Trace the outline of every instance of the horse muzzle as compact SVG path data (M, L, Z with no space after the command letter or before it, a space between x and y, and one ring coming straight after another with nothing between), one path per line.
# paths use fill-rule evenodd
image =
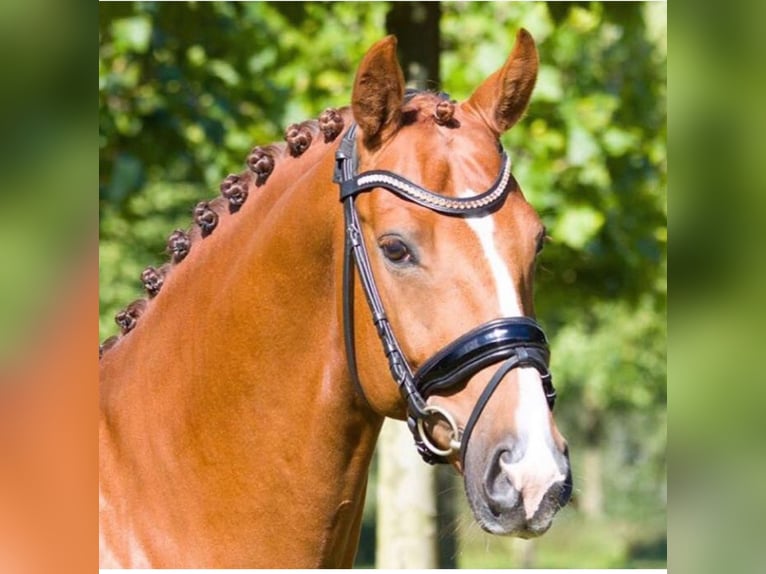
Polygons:
M441 389L448 390L465 377L478 378L475 383L482 392L469 414L464 412L464 426L457 423L443 400L428 403L431 417L441 419L438 426L432 423L429 428L418 428L420 434L432 454L442 456L459 455L469 502L477 522L488 532L529 538L540 535L549 528L556 512L568 502L572 491L572 480L567 446L550 417L555 394L547 370L547 348L543 333L531 319L510 318L491 322L469 333L436 355L433 362L426 363L419 373L440 373ZM429 431L440 439L436 448L429 439ZM447 441L445 436L458 438Z
M559 450L553 442L542 444L532 444L522 438L484 445L478 433L471 450L466 456L464 471L467 496L474 515L481 527L490 533L530 538L544 533L550 526L557 511L568 503L572 492L572 477L567 448Z

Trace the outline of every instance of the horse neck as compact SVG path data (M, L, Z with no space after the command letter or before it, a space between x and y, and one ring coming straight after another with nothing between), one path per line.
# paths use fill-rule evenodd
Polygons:
M133 331L102 358L102 481L113 480L111 495L140 501L140 516L129 517L148 563L181 558L180 563L278 566L349 565L355 548L368 466L382 420L364 406L347 376L342 338L342 317L338 299L343 239L342 212L332 183L333 146L316 142L301 158L283 158L264 188L250 187L250 197L238 214L225 214L213 234L195 243L186 259L173 270ZM166 540L161 543L146 532L163 525ZM182 538L191 532L199 536L193 546L184 547ZM126 473L142 476L138 486ZM194 512L206 517L195 523ZM166 507L169 499L179 512Z

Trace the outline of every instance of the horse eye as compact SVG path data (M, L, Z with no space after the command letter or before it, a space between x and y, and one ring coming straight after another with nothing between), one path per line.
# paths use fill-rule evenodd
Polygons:
M401 240L397 238L388 237L383 239L380 244L380 247L385 257L391 262L400 264L412 261L412 255L407 245Z

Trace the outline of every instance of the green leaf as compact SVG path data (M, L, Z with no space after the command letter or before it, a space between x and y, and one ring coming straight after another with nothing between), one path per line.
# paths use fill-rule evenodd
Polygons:
M208 62L208 67L211 73L222 80L226 84L229 86L237 86L240 82L240 76L233 66L227 62L219 59L215 59Z
M611 127L603 134L603 141L605 150L612 156L621 156L631 150L636 148L639 142L638 136L626 130L616 127Z
M561 74L558 69L548 65L542 65L539 70L538 78L533 95L536 100L551 102L557 102L561 100L563 95L563 90L561 80Z
M142 15L116 20L112 24L112 33L117 47L123 51L133 51L141 54L147 52L150 44L152 25L150 18Z
M596 235L603 225L605 221L604 215L589 206L581 206L577 207L571 207L562 212L552 231L553 238L575 249L581 249Z
M205 51L203 47L197 44L197 45L190 46L187 50L186 55L188 61L191 64L198 67L203 65L207 58Z
M567 143L567 159L570 164L577 166L583 165L591 159L599 155L600 151L598 144L592 134L586 130L578 123L570 127L569 135Z

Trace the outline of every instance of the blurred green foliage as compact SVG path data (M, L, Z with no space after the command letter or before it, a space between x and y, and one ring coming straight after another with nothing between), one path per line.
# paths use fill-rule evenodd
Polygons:
M21 4L0 3L0 73L4 79L0 86L0 190L5 217L0 229L0 353L0 372L39 344L44 335L43 325L60 302L52 297L52 290L60 297L65 280L87 245L87 231L95 232L95 203L87 190L93 186L93 174L87 171L87 158L93 155L92 126L85 125L88 115L82 88L89 81L78 59L83 53L83 40L67 41L72 30L79 28L89 15L75 14L58 4L49 7L39 0Z
M559 399L556 418L573 446L576 489L583 473L578 470L578 444L598 444L604 457L605 522L589 532L603 532L605 553L542 560L539 565L589 567L634 565L636 539L661 548L651 564L662 566L664 557L666 374L667 226L666 91L667 28L665 3L516 3L451 2L442 4L442 85L455 99L463 99L507 58L517 27L526 26L539 43L541 71L527 117L503 137L514 161L514 174L549 229L550 240L540 259L537 275L536 311L550 334ZM108 3L99 5L99 67L101 339L115 333L114 312L141 294L138 277L143 266L162 262L165 237L175 227L188 227L194 202L216 194L218 183L227 173L241 170L248 149L280 138L285 125L317 115L324 107L348 104L355 67L369 45L384 35L387 3L253 3ZM565 509L562 529L576 541L586 535L579 516ZM515 564L511 553L500 559L481 559L466 549L459 564ZM556 549L545 541L553 532L539 542L548 554Z

